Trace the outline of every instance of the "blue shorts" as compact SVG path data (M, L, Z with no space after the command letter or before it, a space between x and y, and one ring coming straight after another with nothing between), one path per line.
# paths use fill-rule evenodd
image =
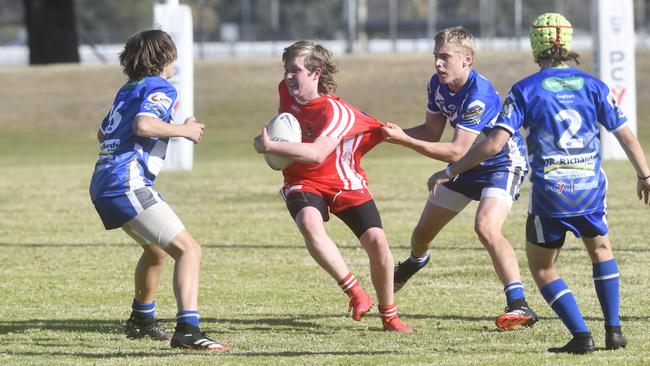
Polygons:
M513 200L517 200L519 196L519 190L523 181L525 176L525 172L519 171L517 172L501 171L475 173L471 171L467 173L461 174L454 180L444 183L444 186L473 200L480 201L484 189L489 188L495 188L504 190L511 196Z
M544 217L531 214L528 215L526 226L526 238L528 242L547 248L561 248L564 243L567 231L571 231L577 238L583 237L591 238L608 234L608 228L606 218L606 213L604 210L580 216L555 218L553 217Z
M445 183L430 194L428 201L430 203L454 212L460 212L473 200L480 201L484 198L489 197L495 198L501 200L510 209L514 200L519 197L519 190L524 178L525 173L518 171L514 172L504 171L484 171L482 172L472 172L460 175L454 180Z
M164 201L161 195L150 187L143 187L132 191L128 191L123 195L112 197L97 198L93 203L104 225L106 230L122 227L125 223L129 221L147 208L159 202Z

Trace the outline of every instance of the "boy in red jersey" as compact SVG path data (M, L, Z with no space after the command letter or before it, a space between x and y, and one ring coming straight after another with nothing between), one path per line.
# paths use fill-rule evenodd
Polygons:
M333 95L336 85L333 75L338 69L330 51L312 42L299 41L284 50L282 57L285 69L284 76L278 87L280 96L279 111L291 113L298 119L302 132L302 143L296 143L271 141L265 128L254 140L254 146L258 153L272 153L292 159L294 163L283 170L284 185L281 191L289 211L304 238L307 249L316 262L332 276L349 298L349 310L353 319L358 321L373 306L373 302L349 269L336 245L326 233L324 224L329 218L329 211L341 219L355 233L369 257L372 281L378 297L380 313L384 331L413 332L413 329L399 319L393 293L393 258L383 230L379 214L368 188L366 175L360 165L360 158L383 139L380 128L382 123Z

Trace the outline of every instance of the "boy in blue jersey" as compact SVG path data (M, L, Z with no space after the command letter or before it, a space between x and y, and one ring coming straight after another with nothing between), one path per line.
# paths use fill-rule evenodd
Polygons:
M513 134L521 127L528 129L527 142L532 172L531 178L532 185L526 229L526 249L530 270L543 296L574 336L564 347L550 348L550 352L579 354L593 352L595 348L593 340L575 299L566 283L560 277L554 266L568 230L582 239L592 262L593 280L604 318L606 350L626 347L627 341L622 334L619 312L619 271L608 236L605 199L607 180L601 166L599 124L615 135L626 153L637 174L637 196L647 204L650 197L650 173L642 147L626 123L627 119L616 104L616 99L603 82L567 64L569 60L578 61L578 55L570 50L572 35L571 25L561 14L547 13L537 17L530 29L530 39L535 61L541 67L540 71L516 83L505 100L494 130L488 137L445 171L435 173L429 180L430 189L437 190L438 185L467 170L499 151Z
M187 348L212 351L227 351L230 347L226 344L215 342L200 331L198 305L199 270L201 257L201 247L185 229L180 220L152 185L162 166L169 137L184 137L198 144L203 134L204 126L193 116L187 118L183 124L171 124L178 91L167 81L174 73L177 50L169 35L161 30L147 30L136 34L129 39L119 57L123 71L129 80L118 92L108 114L103 121L98 132L100 151L90 186L91 199L106 229L121 228L142 246L143 252L135 269L135 294L130 318L126 321L125 332L130 339L148 337L158 340L170 340L171 348ZM167 254L175 260L173 284L178 309L176 330L172 337L156 323L154 295Z
M446 225L473 200L480 201L475 218L475 230L481 242L490 255L496 273L503 285L507 304L505 312L497 317L495 323L500 330L511 330L521 326L531 326L539 319L526 301L517 258L514 249L503 235L501 230L513 202L518 198L520 186L527 171L525 146L520 134L516 132L508 139L507 144L495 156L443 186L429 196L418 223L411 236L411 256L396 266L394 277L396 291L400 289L412 276L429 262L431 242ZM434 52L436 73L432 77L428 86L428 103L425 124L404 131L392 123L382 129L387 141L403 145L431 158L452 163L464 155L474 143L481 140L492 130L501 105L498 94L488 80L471 68L474 60L474 41L471 33L461 27L452 27L436 33ZM454 130L453 139L448 144L439 141L448 120Z

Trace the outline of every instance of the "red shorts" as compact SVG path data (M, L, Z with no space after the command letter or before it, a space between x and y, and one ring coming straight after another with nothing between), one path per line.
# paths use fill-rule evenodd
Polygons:
M293 184L285 185L281 190L281 195L285 198L291 194L297 192L309 192L323 197L327 204L331 213L335 214L350 208L358 206L368 201L374 199L367 188L356 190L344 190L336 189L316 183L312 181L305 180L292 183Z

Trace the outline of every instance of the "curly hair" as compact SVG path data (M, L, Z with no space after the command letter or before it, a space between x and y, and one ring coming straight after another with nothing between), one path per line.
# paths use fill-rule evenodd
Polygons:
M282 59L285 64L290 61L300 56L304 56L304 66L311 74L319 68L321 72L318 84L318 92L323 95L332 94L336 91L337 85L333 74L338 71L338 63L334 60L332 52L320 45L313 42L304 41L299 41L284 49Z
M579 57L580 57L578 53L561 48L554 47L541 52L537 56L537 61L538 65L542 60L549 60L551 65L557 65L562 64L562 62L572 61L576 64L580 64Z
M119 56L120 64L123 69L123 73L128 76L129 80L137 80L147 76L160 75L166 66L177 59L177 49L169 34L161 30L154 29L139 32L129 38Z

